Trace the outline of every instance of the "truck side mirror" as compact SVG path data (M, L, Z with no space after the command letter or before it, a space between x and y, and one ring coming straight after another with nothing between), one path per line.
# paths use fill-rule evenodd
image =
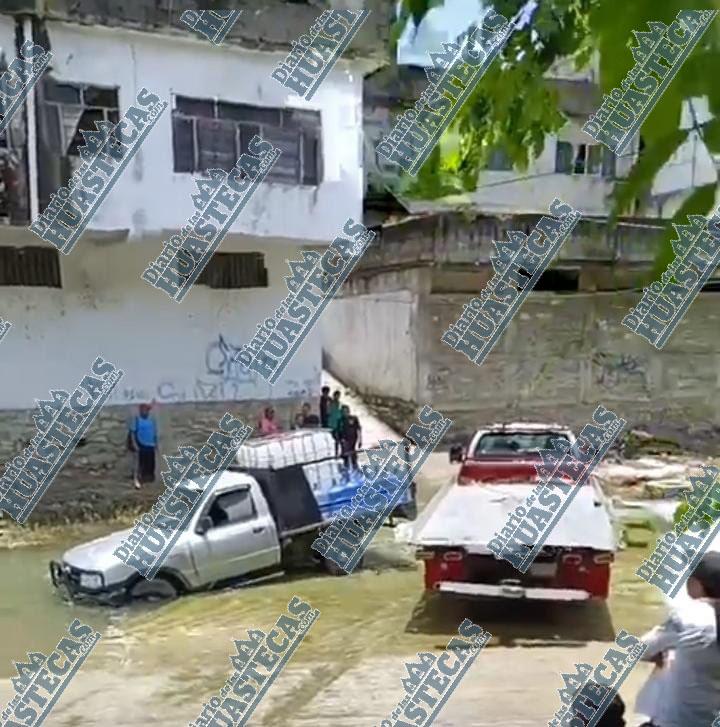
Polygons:
M463 445L451 445L449 452L449 459L450 463L462 463L464 458L463 457Z
M204 535L208 530L212 528L213 524L212 518L208 516L204 516L199 519L195 532L200 535Z

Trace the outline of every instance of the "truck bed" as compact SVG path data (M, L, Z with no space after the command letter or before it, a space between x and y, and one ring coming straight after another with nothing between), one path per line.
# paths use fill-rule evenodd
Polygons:
M451 483L438 491L415 523L409 543L418 546L450 546L463 547L468 553L489 554L487 544L506 523L509 515L534 490L535 484L483 484L461 485ZM602 551L616 551L617 544L607 500L589 483L582 486L570 505L551 532L545 544L551 546L590 548Z

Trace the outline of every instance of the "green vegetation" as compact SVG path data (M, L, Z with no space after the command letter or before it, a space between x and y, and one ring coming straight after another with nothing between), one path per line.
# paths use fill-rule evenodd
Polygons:
M646 31L648 21L661 21L670 26L679 10L720 10L720 0L635 0L619 5L617 0L541 0L529 26L515 33L489 69L415 179L406 175L401 181L400 192L423 200L474 191L479 175L494 147L504 149L518 171L527 170L529 160L542 152L547 134L556 132L565 124L556 93L542 78L559 59L571 59L577 68L587 67L596 52L598 56L602 88L605 93L618 85L635 63L629 49L634 43L633 30ZM720 153L720 83L720 20L715 20L650 114L641 131L645 147L627 179L616 180L611 221L631 211L635 200L647 194L658 171L667 163L691 131L679 129L683 100L706 96L715 119L699 127L710 153ZM716 184L696 188L679 210L673 222L686 224L687 214L708 214L714 202ZM402 9L393 34L393 45L409 20L417 25L431 8L443 4L443 0L402 0ZM674 257L670 244L674 231L670 224L653 275L661 272ZM494 0L494 9L510 20L523 6L525 0Z

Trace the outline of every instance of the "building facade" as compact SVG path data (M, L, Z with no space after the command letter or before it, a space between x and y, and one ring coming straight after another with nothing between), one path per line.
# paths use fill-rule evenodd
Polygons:
M39 518L75 502L93 509L93 498L106 500L108 486L118 503L134 495L125 443L126 424L140 402L155 402L163 453L172 455L179 444L200 444L227 410L254 426L263 405L272 404L285 427L302 401L318 401L321 370L321 332L316 325L276 385L271 385L233 362L236 353L287 294L284 278L290 272L287 261L300 258L302 249L326 247L349 217L362 220L362 82L368 45L340 60L309 102L272 80L271 72L290 50L291 41L315 21L323 9L275 1L258 13L249 5L222 46L214 45L177 22L184 6L171 11L144 1L130 4L118 15L103 17L103 3L86 3L73 15L58 3L45 3L42 14L28 4L0 17L0 44L5 65L17 56L22 41L29 38L53 53L52 63L34 89L30 103L16 115L2 147L0 254L0 316L13 324L0 349L0 461L6 461L31 438L34 399L48 398L51 388L72 391L98 355L126 372L100 415L35 511ZM179 231L195 211L191 197L207 168L231 169L255 133L282 149L282 155L234 224L187 298L180 305L139 278L146 266L160 254L163 241ZM43 209L80 163L81 130L93 130L95 120L117 122L143 87L169 104L70 254L63 255L28 230L32 208Z
M666 225L696 187L717 182L715 163L696 129L657 175L649 192L613 232L607 226L616 181L627 176L643 145L638 137L626 156L618 157L581 131L586 120L601 104L597 63L579 71L566 61L555 64L545 81L556 92L566 123L557 133L547 135L543 152L523 171L514 169L502 149L493 150L473 193L430 200L397 195L398 168L375 153L376 142L392 128L394 118L417 99L428 84L422 65L440 42L452 40L484 11L480 0L453 0L430 10L415 33L405 32L400 39L397 69L382 69L365 79L366 219L379 227L378 248L368 252L324 320L326 366L382 409L401 432L426 402L456 422L447 438L461 442L480 425L495 421L526 419L554 420L581 427L598 403L613 408L631 424L696 445L702 440L715 440L720 418L712 402L720 389L720 350L710 331L720 318L719 274L707 284L662 352L620 325L623 316L639 301L641 287L647 284ZM580 211L584 217L480 368L441 341L442 333L461 315L463 306L481 291L493 272L489 259L492 240L503 240L508 230L529 231L557 196ZM687 100L679 126L689 130L711 118L705 99ZM345 332L331 337L330 330Z
M324 337L326 366L375 405L400 432L413 420L418 409L427 403L455 421L445 442L464 442L479 426L497 421L550 420L580 428L601 403L635 426L693 447L717 449L720 418L715 402L720 391L720 346L713 332L720 322L720 275L705 286L662 351L621 325L622 319L640 299L639 287L650 271L665 225L628 219L611 232L603 221L582 219L480 367L441 341L442 335L494 274L489 261L493 240L504 240L509 230L532 231L540 215L524 214L495 216L460 212L411 218L382 226L377 246L369 251L329 310L324 325L344 334Z
M480 172L476 190L472 193L432 200L403 196L402 203L413 214L454 210L461 206L492 214L542 213L555 197L559 197L589 216L608 216L612 207L611 195L616 180L626 178L643 146L640 136L636 137L626 153L618 157L582 131L582 127L603 101L599 85L599 60L596 56L587 68L577 69L572 61L563 59L555 63L546 75L546 83L555 93L567 123L556 133L547 135L542 153L529 161L527 170L515 169L502 148L490 149L487 166ZM443 42L451 42L486 13L489 5L481 0L447 0L428 11L416 29L410 19L398 42L397 67L382 69L368 78L365 85L365 113L367 186L371 196L379 190L396 188L399 168L374 152L377 142L392 129L395 117L413 104L429 84L423 70L430 65L430 52L439 49ZM717 178L715 162L702 142L700 127L711 118L706 98L696 98L685 101L680 127L689 131L688 138L659 172L648 195L637 201L631 215L670 220L696 187L714 183ZM627 50L628 68L632 63L632 55Z

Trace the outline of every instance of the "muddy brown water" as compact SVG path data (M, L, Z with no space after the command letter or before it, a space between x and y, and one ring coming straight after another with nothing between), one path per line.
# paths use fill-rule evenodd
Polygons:
M39 546L0 550L0 581L3 585L0 606L0 676L10 676L13 662L31 649L49 653L72 618L79 618L103 632L122 633L134 659L144 663L177 663L178 653L219 654L230 650L231 640L245 629L270 627L292 596L297 594L321 610L321 617L294 658L300 660L335 661L338 669L366 654L411 654L419 650L443 648L463 617L471 618L495 635L491 644L506 645L534 641L556 643L610 640L620 626L636 634L655 624L662 613L660 594L634 574L647 549L629 549L619 553L613 570L612 593L608 605L560 606L554 604L492 603L426 598L422 592L422 572L409 548L393 543L389 530L381 533L366 559L366 569L349 577L334 577L312 572L297 573L265 585L190 595L168 604L111 609L68 604L53 590L47 563L73 544L109 531L110 527L96 526ZM217 677L226 671L226 663L218 663Z
M122 527L123 523L65 527L38 536L35 545L0 550L0 704L12 694L6 679L13 674L12 662L23 658L27 651L51 652L72 618L78 617L103 632L103 637L51 717L61 726L121 724L134 727L147 724L149 711L161 727L186 723L229 676L233 638L243 638L246 628L269 630L295 594L322 611L319 618L264 701L256 723L266 725L349 725L379 723L376 699L351 703L342 689L360 679L388 706L401 695L400 674L402 663L421 651L442 651L465 616L493 633L485 663L503 671L531 669L539 692L533 696L532 716L553 712L557 674L574 658L593 659L587 653L594 643L611 641L621 627L638 636L661 620L664 613L659 592L639 579L634 572L649 548L620 551L613 571L611 596L607 604L570 605L511 602L487 603L424 597L422 571L410 548L395 543L390 529L383 529L367 555L365 569L346 578L312 572L299 573L265 585L196 594L166 604L115 609L69 605L52 590L47 561L60 557L67 548ZM505 693L501 676L495 692L498 709L513 711L518 697ZM455 700L455 709L463 709L465 699L474 699L477 690L468 686ZM104 694L119 690L132 695L133 706ZM493 678L479 667L469 681ZM456 724L480 724L463 716ZM328 712L321 720L317 714L318 705ZM532 724L521 719L506 724ZM90 720L89 704L97 711ZM432 492L424 491L423 502Z

